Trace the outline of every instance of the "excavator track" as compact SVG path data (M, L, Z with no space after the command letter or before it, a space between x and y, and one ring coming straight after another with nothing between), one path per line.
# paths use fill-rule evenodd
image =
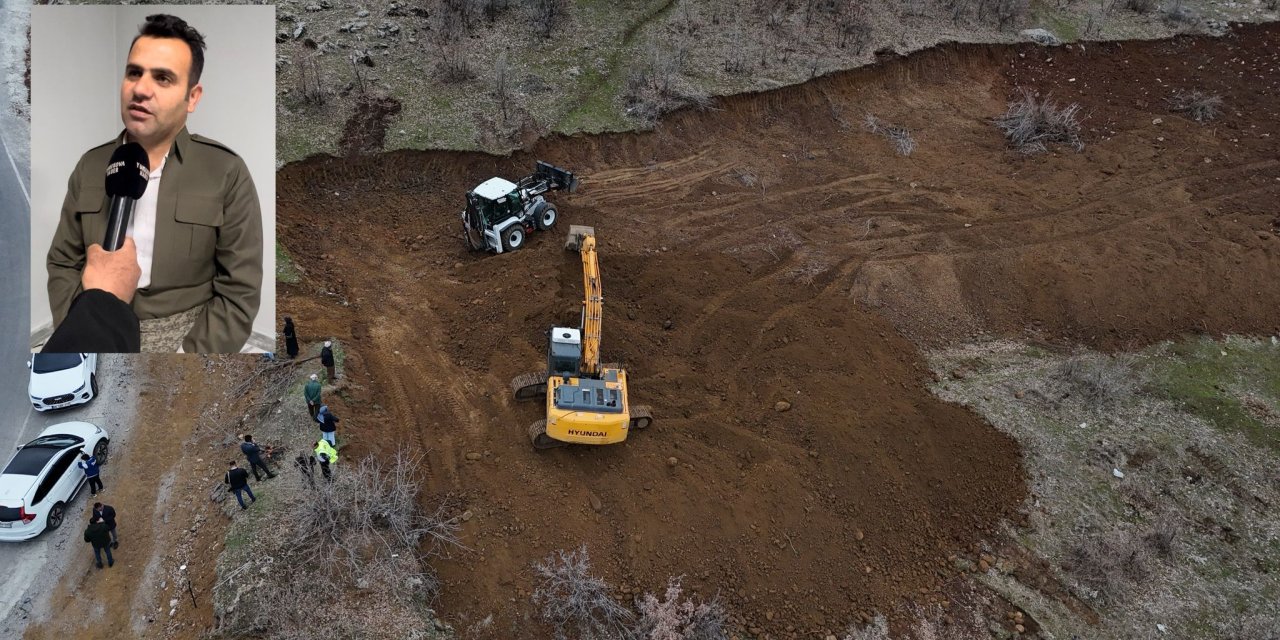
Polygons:
M528 428L528 434L532 444L535 449L542 450L560 447L569 445L568 443L556 440L547 435L546 430L546 420L540 420L531 424Z
M630 409L630 415L629 428L634 429L645 429L652 423L653 419L650 406L644 405L633 405Z
M516 400L527 400L540 398L545 396L547 388L547 383L548 375L546 371L540 372L528 373L513 378L511 384L514 396Z

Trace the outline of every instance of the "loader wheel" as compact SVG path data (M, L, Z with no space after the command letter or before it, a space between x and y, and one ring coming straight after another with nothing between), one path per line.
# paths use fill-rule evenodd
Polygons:
M565 446L569 443L556 440L546 434L546 420L540 420L531 424L528 429L528 433L533 447L538 450L543 450Z
M516 400L527 400L539 398L545 396L547 389L547 381L548 375L546 371L522 374L513 379L511 384L514 396Z
M548 230L554 226L558 218L558 213L554 205L547 203L535 216L537 227L541 230Z
M514 251L520 248L524 245L526 237L524 228L522 224L517 223L504 231L502 235L502 242L504 251Z
M631 406L629 428L633 429L642 430L648 427L653 421L650 407L642 405Z

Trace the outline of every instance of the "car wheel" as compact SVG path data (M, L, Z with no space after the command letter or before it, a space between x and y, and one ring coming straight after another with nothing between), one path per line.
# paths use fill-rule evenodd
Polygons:
M52 507L47 518L46 526L48 531L55 530L60 527L63 522L65 513L65 506L63 502L57 502Z
M513 251L522 247L525 241L525 230L521 223L517 223L502 232L502 240L505 251Z
M96 379L96 373L91 375L90 382L91 392L92 390L92 396L96 398L98 394L98 385Z
M93 456L97 458L99 466L107 464L109 453L109 441L104 439L98 442L93 451Z

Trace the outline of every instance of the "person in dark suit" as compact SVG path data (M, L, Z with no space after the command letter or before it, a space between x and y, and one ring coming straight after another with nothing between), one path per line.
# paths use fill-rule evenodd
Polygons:
M108 527L111 540L111 548L118 548L118 542L116 516L116 512L113 507L99 502L94 502L92 516L101 519Z
M248 481L249 473L243 469L237 467L235 460L229 462L229 469L224 478L224 482L235 495L241 509L244 510L248 508L244 503L242 497L242 493L247 494L251 502L256 502L256 498L249 486Z
M97 568L102 569L103 565L101 555L105 552L108 567L113 566L114 562L111 551L111 538L108 526L99 516L93 516L84 533L84 542L92 544Z

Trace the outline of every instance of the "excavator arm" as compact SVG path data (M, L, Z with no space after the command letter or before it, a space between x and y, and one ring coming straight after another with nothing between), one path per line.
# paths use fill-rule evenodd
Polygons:
M602 284L596 250L596 241L593 228L574 225L571 229L569 236L569 248L576 244L581 257L583 269L584 295L582 306L582 356L581 371L585 377L598 378L601 373L600 355L603 305Z

